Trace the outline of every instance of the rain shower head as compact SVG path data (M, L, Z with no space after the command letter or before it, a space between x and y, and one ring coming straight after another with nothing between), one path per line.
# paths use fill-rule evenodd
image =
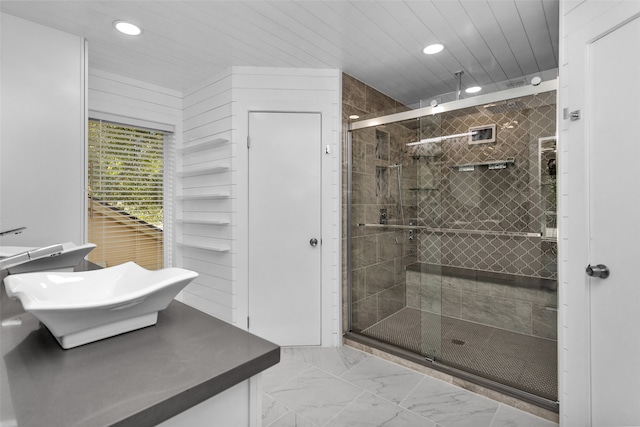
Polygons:
M524 103L519 99L515 100L509 100L498 103L493 103L485 105L484 104L484 108L488 110L492 114L502 114L519 111L524 109L525 107Z

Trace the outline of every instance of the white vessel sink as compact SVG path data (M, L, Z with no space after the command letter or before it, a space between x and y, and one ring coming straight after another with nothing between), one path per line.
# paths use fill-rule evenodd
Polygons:
M85 272L50 272L30 273L7 276L4 280L7 295L13 299L19 299L26 311L31 313L47 327L63 348L67 349L137 329L156 324L158 312L166 308L179 291L199 275L195 272L180 268L170 268L154 271L147 270L132 262L113 267Z
M97 246L92 243L79 245L70 242L39 248L11 246L0 247L0 270L6 270L10 274L14 274L44 271L73 271L74 267L81 263L88 253Z

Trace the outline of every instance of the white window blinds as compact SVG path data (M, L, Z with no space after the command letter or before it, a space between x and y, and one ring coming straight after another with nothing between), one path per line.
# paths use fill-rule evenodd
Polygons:
M89 241L98 245L89 255L90 261L105 267L113 266L132 260L147 269L159 269L164 267L164 194L165 142L169 135L161 131L140 128L93 119L88 122L88 191Z

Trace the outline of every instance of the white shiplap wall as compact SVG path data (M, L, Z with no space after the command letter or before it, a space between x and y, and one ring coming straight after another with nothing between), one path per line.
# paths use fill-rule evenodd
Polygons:
M202 233L207 229L212 243L228 245L228 253L182 247L183 266L193 266L202 276L184 291L183 301L202 310L245 329L248 312L248 155L246 146L249 111L321 112L322 116L322 130L323 146L329 146L331 153L322 156L323 253L322 278L322 346L337 346L340 342L340 288L341 266L340 246L341 226L340 216L341 176L340 172L341 98L341 72L333 69L308 69L241 67L233 67L186 93L184 100L184 146L216 138L229 138L229 144L222 144L206 151L208 157L200 157L197 161L230 162L230 171L212 175L203 192L210 192L217 188L227 192L230 197L208 202L197 201L198 213L183 210L182 215L197 215L201 218L229 218L229 225L202 225L198 232ZM185 199L182 207L189 207ZM192 264L196 256L199 263Z
M182 93L180 92L96 69L90 69L88 74L89 87L88 102L90 117L96 113L101 113L112 116L114 120L119 117L126 122L134 120L150 125L157 124L173 127L175 135L175 143L181 143L182 131ZM89 45L89 54L92 49Z
M178 174L196 170L208 170L209 172L191 176L178 177L178 197L179 201L177 231L179 244L176 249L178 265L198 272L200 276L185 288L181 296L182 301L207 313L230 323L236 324L237 291L234 275L236 253L235 230L238 224L235 220L236 202L232 144L232 93L230 72L223 72L184 94L184 122L183 147L178 156Z
M338 346L340 342L340 292L341 264L340 248L341 236L340 205L341 189L340 156L341 116L341 72L335 69L309 69L242 67L233 67L233 123L236 152L236 175L238 187L238 211L237 220L239 224L248 224L248 207L247 203L248 155L246 144L248 133L248 111L318 112L322 113L322 147L329 146L331 154L322 154L322 267L321 299L322 309L322 332L321 337L323 346ZM240 301L248 301L248 250L238 251L237 267L238 297ZM238 240L245 245L248 240L247 226L238 229ZM248 303L238 306L238 319L245 319L248 314Z

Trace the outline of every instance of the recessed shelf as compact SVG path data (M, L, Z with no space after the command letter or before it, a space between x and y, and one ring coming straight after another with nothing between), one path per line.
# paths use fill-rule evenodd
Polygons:
M230 166L227 164L214 164L209 166L191 170L178 172L178 175L182 177L188 177L208 174L212 174L224 172L230 170Z
M182 200L201 200L216 199L220 199L229 198L230 194L227 192L214 192L212 193L206 193L191 195L186 195L178 196L177 199Z
M213 219L209 220L199 219L178 219L177 221L181 223L190 224L214 225L228 225L230 224L230 220L225 218L226 219Z
M516 162L514 158L509 158L502 160L493 160L482 162L463 164L451 165L450 168L456 168L460 171L473 171L476 167L483 166L487 166L488 169L505 169L508 165L512 165Z
M230 251L231 248L227 245L212 245L198 244L194 244L182 242L178 242L177 244L181 246L194 248L208 250L218 252L226 252Z
M179 148L179 151L184 154L187 154L208 149L217 147L225 144L229 142L229 139L219 138L210 139L198 142L191 144L184 145L183 147Z

